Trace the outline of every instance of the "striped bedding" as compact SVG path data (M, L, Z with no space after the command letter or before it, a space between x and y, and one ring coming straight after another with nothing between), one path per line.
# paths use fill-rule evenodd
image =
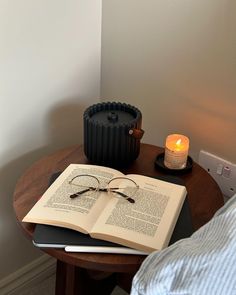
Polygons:
M211 220L205 225L198 230L189 238L181 240L161 251L154 252L146 258L134 278L132 285L131 295L219 295L236 295L236 195L234 195L223 207L219 209Z

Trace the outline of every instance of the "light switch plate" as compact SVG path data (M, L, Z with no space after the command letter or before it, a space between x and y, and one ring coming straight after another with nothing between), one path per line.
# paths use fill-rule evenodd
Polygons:
M236 164L235 164L217 156L206 151L202 150L201 149L199 156L199 165L203 167L215 180L219 186L224 196L228 197L228 198L233 196L236 192Z

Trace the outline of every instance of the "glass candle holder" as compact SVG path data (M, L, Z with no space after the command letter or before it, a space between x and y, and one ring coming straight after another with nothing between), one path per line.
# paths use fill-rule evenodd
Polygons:
M172 134L166 137L165 147L164 164L165 166L170 169L184 169L186 166L188 156L189 146L189 138L183 135L179 134Z

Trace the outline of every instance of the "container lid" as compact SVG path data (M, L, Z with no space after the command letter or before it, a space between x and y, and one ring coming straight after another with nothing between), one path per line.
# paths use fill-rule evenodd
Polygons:
M125 111L119 110L103 110L92 115L91 118L92 120L101 122L102 123L128 123L134 119L136 118L132 114Z
M128 124L136 122L140 120L141 120L141 113L137 108L130 105L124 103L108 102L106 103L101 103L94 105L90 107L85 111L84 116L89 118L90 121L96 122L98 123L107 125L108 124L112 124L112 125L116 124L120 125L121 124Z

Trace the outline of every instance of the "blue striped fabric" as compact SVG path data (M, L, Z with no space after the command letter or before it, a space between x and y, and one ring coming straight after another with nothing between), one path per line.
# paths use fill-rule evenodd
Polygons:
M236 295L236 194L220 209L219 209L211 220L197 231L189 238L181 240L161 251L152 253L146 258L133 280L131 295L228 295Z

